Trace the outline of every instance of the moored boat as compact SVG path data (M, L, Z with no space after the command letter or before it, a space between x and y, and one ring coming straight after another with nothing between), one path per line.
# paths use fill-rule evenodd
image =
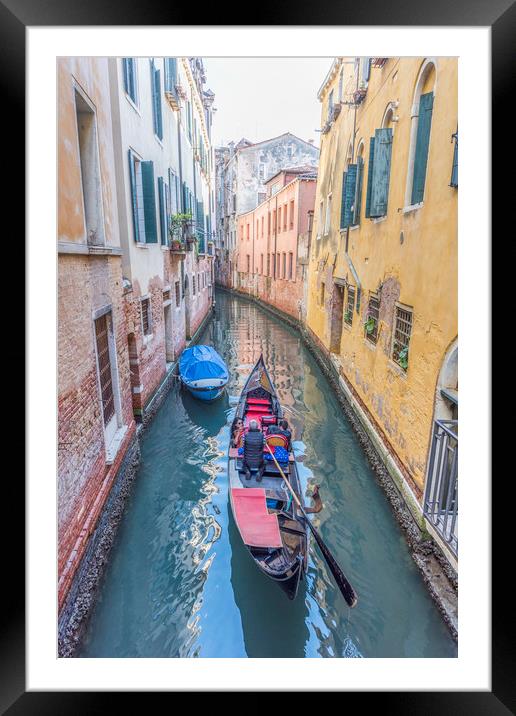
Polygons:
M195 345L184 350L179 361L179 377L181 382L194 397L202 401L210 402L218 398L222 393L229 379L229 371L223 359L212 346L204 345Z
M277 583L291 600L296 597L300 581L306 573L308 556L309 534L307 522L284 482L285 477L299 501L303 505L300 482L294 454L291 446L283 435L265 434L268 426L277 424L283 413L278 397L261 355L244 386L237 408L233 428L238 419L243 420L244 428L236 446L230 444L228 466L230 502L235 522L241 537L252 558L263 573ZM264 435L264 451L265 469L262 476L251 471L251 478L245 478L242 453L243 437L252 419L256 420ZM275 455L276 460L272 459L269 450Z

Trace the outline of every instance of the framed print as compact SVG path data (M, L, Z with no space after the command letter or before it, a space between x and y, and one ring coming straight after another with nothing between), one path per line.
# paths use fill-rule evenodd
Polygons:
M27 129L28 446L26 495L17 495L18 523L26 521L26 602L22 589L23 539L11 540L8 551L9 591L3 641L3 707L7 713L101 712L120 697L92 691L351 691L378 699L396 713L508 713L514 702L504 588L491 592L491 558L504 552L498 528L508 518L498 497L491 510L489 351L489 223L505 193L489 192L490 90L497 120L510 74L514 6L360 6L321 11L302 7L264 16L269 25L220 25L209 9L197 27L157 4L127 8L2 2L3 86L16 127ZM500 132L493 131L493 168L507 152L499 150ZM21 140L6 147L21 168ZM458 432L458 365L461 373L461 428Z

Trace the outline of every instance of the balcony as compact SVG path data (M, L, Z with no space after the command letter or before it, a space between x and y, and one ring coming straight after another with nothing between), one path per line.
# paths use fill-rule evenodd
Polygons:
M458 420L435 420L434 426L423 506L424 515L456 557L458 552L457 518L458 510Z

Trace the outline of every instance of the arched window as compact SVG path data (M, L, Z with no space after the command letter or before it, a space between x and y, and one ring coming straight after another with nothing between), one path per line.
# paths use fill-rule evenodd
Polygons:
M432 117L434 99L436 88L436 60L426 58L422 65L416 83L411 112L411 125L409 155L405 201L405 206L411 206L423 202L429 149Z

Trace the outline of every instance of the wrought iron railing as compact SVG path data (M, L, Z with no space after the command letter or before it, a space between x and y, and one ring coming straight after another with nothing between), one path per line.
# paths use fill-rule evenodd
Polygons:
M435 420L434 425L423 507L425 517L433 526L441 537L449 546L454 555L457 556L458 546L457 522L458 512L458 420Z

